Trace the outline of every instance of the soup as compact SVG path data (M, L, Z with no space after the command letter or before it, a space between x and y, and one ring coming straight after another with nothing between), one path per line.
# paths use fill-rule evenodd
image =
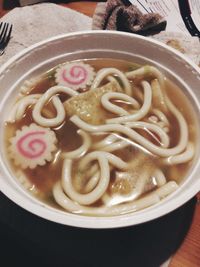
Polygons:
M137 211L158 203L177 189L186 176L192 164L195 153L195 145L197 136L194 112L188 100L178 87L168 79L156 67L147 65L141 66L135 63L119 60L102 58L62 63L38 77L25 82L21 87L18 97L5 124L5 136L6 152L9 163L19 182L31 193L41 200L55 207L63 209L69 212L87 215L112 216Z

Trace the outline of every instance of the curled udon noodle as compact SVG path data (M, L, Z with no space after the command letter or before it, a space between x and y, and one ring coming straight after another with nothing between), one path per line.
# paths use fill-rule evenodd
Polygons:
M178 186L175 181L171 181L160 187L151 193L148 194L142 198L134 201L113 206L96 207L94 208L81 205L71 200L64 192L61 184L60 181L54 185L53 190L53 194L56 201L59 205L68 211L81 214L81 213L93 215L110 216L112 216L129 212L137 211L143 209L160 202L160 200L164 198L175 191L178 187Z
M164 130L157 125L152 124L147 122L140 121L136 122L129 122L124 125L134 129L142 129L144 130L155 140L163 147L168 147L170 142L169 137ZM102 150L109 152L113 152L117 150L121 149L133 144L133 142L128 139L116 134L111 134L103 139L92 146L92 148ZM156 135L153 134L155 133Z
M88 193L92 191L97 185L99 181L100 175L99 171L97 171L86 184L83 189L82 188L83 193Z
M110 153L106 153L108 152L112 152L117 149L121 149L123 147L118 147L115 149L107 149L107 145L106 147L101 150L103 150L101 153L103 152L104 157L107 158L110 164L110 173L115 165L116 169L125 170L128 168L129 164L125 162L118 157ZM88 192L92 191L96 186L99 180L99 172L96 164L93 164L90 169L89 174L91 175L91 179L87 182L83 190L85 193ZM80 168L84 169L84 165L85 167L91 160L91 155L92 157L94 152L89 154L84 158L86 159L82 159L80 163Z
M162 88L164 88L164 84L165 84L164 80L164 76L156 67L147 65L132 71L128 72L125 74L127 78L132 79L134 80L135 78L140 77L144 78L145 77L148 75L151 75L157 78L159 83Z
M128 140L124 139L125 140L120 140L113 143L104 147L103 147L99 149L107 152L114 152L114 151L122 149L130 145L132 143Z
M96 149L101 150L108 152L115 152L113 151L118 150L126 147L131 144L130 140L128 140L119 135L115 134L110 134L102 140L92 145L92 149Z
M149 111L151 107L152 95L152 90L150 84L146 81L142 81L141 84L143 86L144 92L144 101L142 107L138 110L132 114L130 114L122 116L115 118L108 119L107 118L106 123L123 123L129 121L136 121L142 119ZM112 103L113 109L113 111L114 109L116 114L119 108L117 105L113 104ZM104 102L104 108L109 110L110 109L110 105L106 105L108 104ZM118 99L123 99L119 97ZM133 99L132 102L134 99L133 97ZM114 108L115 105L115 110Z
M167 181L165 176L161 169L156 169L153 174L154 177L156 181L156 185L159 187L164 186L162 185L166 184Z
M68 159L64 160L62 176L62 185L65 192L69 197L80 204L87 205L89 205L93 203L99 199L105 192L106 191L109 184L110 178L110 174L109 165L107 159L103 157L104 156L99 154L94 158L98 160L100 168L100 175L98 183L94 190L88 193L84 194L82 194L76 191L73 186L72 183L71 171L72 161Z
M103 147L107 146L111 144L112 144L119 139L119 136L115 134L111 134L107 136L102 140L93 144L92 147L93 149L97 149L97 150L102 148Z
M92 84L91 89L97 88L100 84L105 78L109 77L109 81L110 79L110 75L117 75L118 77L121 81L123 85L123 88L126 94L131 96L132 94L132 90L131 85L129 81L125 75L124 73L119 70L115 68L102 68L97 74L95 79Z
M98 183L100 175L99 168L97 163L95 163L89 168L91 169L88 169L87 173L87 177L90 177L90 179L86 182L84 186L82 186L82 185L77 188L78 190L84 192L82 193L87 193L91 191L95 188ZM110 171L112 170L112 166L110 166Z
M169 126L169 121L165 114L161 111L157 109L153 109L152 111L153 115L154 113L160 121L161 122L163 122L165 126Z
M122 169L126 169L128 165L126 163L116 156L109 153L96 151L88 154L82 159L79 166L80 170L84 170L87 165L91 162L95 160L98 160L99 165L100 169L100 174L97 186L91 191L92 192L82 194L76 191L73 186L72 183L71 171L72 165L72 160L68 159L64 160L62 175L62 185L65 192L69 197L80 204L85 205L89 205L97 201L105 192L106 191L109 184L110 178L110 172L109 163L113 164L116 167Z
M163 79L163 83L164 85L161 89L161 86L157 78L156 78L152 80L151 79L152 96L152 106L155 108L160 110L166 114L168 114L168 109L166 105L164 97L165 83L164 76Z
M110 102L111 99L115 99L125 101L132 104L132 106L136 109L138 109L140 106L137 100L134 99L134 98L122 93L116 93L110 92L105 94L104 94L101 99L101 103L105 109L111 112L121 116L130 114L126 111L126 110Z
M194 156L195 152L194 145L190 142L189 142L184 152L180 154L168 157L168 158L163 159L163 161L162 162L168 165L182 164L183 163L190 161Z
M148 121L159 126L167 133L169 132L169 121L165 114L161 111L162 110L156 109L155 108L150 112L154 115L151 115L148 119Z
M178 110L174 107L177 111L179 117L180 114L180 130L181 134L180 139L178 143L175 147L171 148L166 148L160 147L151 142L135 131L128 126L117 124L111 124L97 125L99 126L89 124L80 119L77 115L72 116L70 119L75 125L84 130L90 132L117 132L125 135L140 145L148 150L152 153L158 156L165 157L167 157L181 153L185 148L187 146L188 138L188 130L187 125L183 117Z
M125 123L125 125L133 129L142 129L144 130L158 142L161 146L166 148L169 147L170 142L169 137L166 133L160 126L156 125L146 122L141 121L138 121L134 122L129 122ZM153 134L154 132L156 135L156 136ZM159 136L159 140L158 138Z
M63 158L75 159L80 157L87 153L87 152L89 149L91 145L91 140L90 135L86 132L80 129L76 132L82 137L83 143L79 148L78 148L72 151L68 152L63 152L62 155Z
M58 126L64 121L65 117L65 110L63 105L61 101L56 95L60 93L64 93L69 95L70 96L74 96L78 94L79 93L70 88L63 86L53 86L44 93L39 99L35 105L33 111L32 115L35 122L42 126L47 127L54 127ZM56 117L52 118L46 118L42 116L42 110L44 106L51 98L57 114Z
M157 68L153 66L147 66L149 65L145 66L130 72L127 72L126 75L128 78L133 80L137 78L141 78L144 79L154 76L152 77L156 78L151 80L152 96L152 100L154 107L155 108L159 109L162 111L167 112L168 110L165 101L163 90L165 90L165 78L163 74Z
M35 77L24 81L20 88L19 94L20 98L21 96L25 96L30 93L30 92L39 82L43 80L44 77L42 76L37 76L39 77Z
M7 122L12 122L17 121L23 118L25 112L28 107L35 104L41 96L41 94L33 94L25 96L17 101L9 113L9 118L8 116Z
M98 154L102 155L107 159L110 164L115 166L116 168L123 169L127 169L128 167L128 163L124 162L123 160L111 153L102 151L96 151L89 153L80 161L80 165L79 165L81 169L84 169L84 165L85 166L94 159Z
M74 185L76 189L78 192L87 193L91 192L96 186L99 180L100 176L99 165L96 160L86 171L85 169L80 172L80 170L77 170L79 171L75 173L74 180ZM110 172L111 170L112 169L110 165ZM84 174L84 180L83 177L83 172Z

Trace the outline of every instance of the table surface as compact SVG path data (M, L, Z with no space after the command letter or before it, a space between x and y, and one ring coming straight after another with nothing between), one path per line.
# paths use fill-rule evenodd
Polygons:
M182 241L172 258L172 260L170 263L170 267L196 267L200 266L200 207L199 202L200 204L200 193L197 196L194 208L194 212L190 226ZM63 4L60 5L73 9L91 17L92 17L96 6L96 2L89 2L83 1L85 2L75 2ZM8 12L17 5L17 1L10 1L6 0L6 5L3 0L0 0L0 17L1 17ZM183 223L184 225L184 220Z

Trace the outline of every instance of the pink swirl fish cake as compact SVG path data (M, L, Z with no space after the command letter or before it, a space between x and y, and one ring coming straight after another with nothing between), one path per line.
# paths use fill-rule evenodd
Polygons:
M93 80L94 80L95 73L93 67L88 64L87 64L80 62L75 62L71 63L68 63L60 66L56 71L55 77L56 79L56 84L61 85L69 87L75 90L82 89L83 89L87 86L91 85Z
M42 166L46 164L47 160L49 163L53 158L53 153L57 148L56 146L57 140L56 136L54 132L48 128L44 128L39 126L33 123L28 126L23 126L21 130L17 130L15 136L10 139L11 144L9 148L9 154L10 158L14 160L15 165L19 166L24 169L28 168L33 169L38 165Z

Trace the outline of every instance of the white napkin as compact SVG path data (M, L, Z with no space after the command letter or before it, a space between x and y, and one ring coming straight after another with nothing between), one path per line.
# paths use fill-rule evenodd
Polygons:
M174 48L189 58L200 67L200 42L198 37L189 36L183 33L173 32L169 32L163 31L153 36L150 37L166 44L171 47Z
M9 22L13 24L13 28L12 37L5 51L4 55L0 57L0 65L7 61L7 60L18 52L28 47L33 44L53 36L65 33L84 30L90 30L92 23L92 19L82 14L71 9L59 6L55 4L49 3L42 3L40 4L17 8L14 9L1 18L0 22L2 21Z

